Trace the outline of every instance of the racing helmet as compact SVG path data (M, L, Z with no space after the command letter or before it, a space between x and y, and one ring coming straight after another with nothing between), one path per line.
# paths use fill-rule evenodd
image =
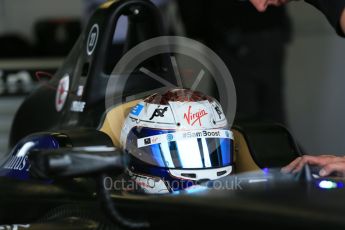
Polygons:
M174 89L154 94L141 101L131 109L124 123L120 139L128 162L127 175L139 185L141 190L147 193L169 193L186 189L196 186L202 181L214 180L228 175L232 172L233 158L233 132L229 129L227 120L220 104L213 98L202 93L186 89Z

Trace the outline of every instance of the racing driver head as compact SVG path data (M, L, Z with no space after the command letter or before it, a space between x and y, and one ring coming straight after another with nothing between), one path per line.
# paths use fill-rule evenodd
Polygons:
M219 103L214 99L199 92L185 89L173 89L161 94L155 94L138 103L131 111L125 121L121 134L121 142L128 159L128 166L127 173L145 193L167 193L185 189L194 185L199 181L212 180L226 176L232 172L233 154L233 134L229 129L227 120Z

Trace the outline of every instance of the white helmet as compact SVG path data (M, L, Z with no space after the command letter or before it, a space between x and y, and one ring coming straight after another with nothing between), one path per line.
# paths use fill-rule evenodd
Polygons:
M125 121L121 134L122 145L128 157L128 173L146 193L162 193L173 192L193 186L199 181L212 180L228 175L232 172L233 158L233 135L228 126L227 120L219 103L214 99L199 92L185 89L174 89L161 94L155 94L138 103L131 111Z

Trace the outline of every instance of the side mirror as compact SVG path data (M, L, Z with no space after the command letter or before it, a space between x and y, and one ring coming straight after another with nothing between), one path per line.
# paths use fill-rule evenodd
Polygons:
M103 183L106 175L116 173L121 174L124 170L124 166L122 152L116 148L93 146L95 147L70 148L51 150L34 150L29 153L29 160L31 165L30 172L35 178L49 179L47 178L54 179L70 177L94 176L98 182L98 195L100 199L101 205L111 221L118 225L132 229L146 228L151 225L147 222L141 222L130 220L121 216L115 207L109 191L105 188Z
M95 147L71 148L46 150L33 150L29 155L29 159L31 166L30 171L33 176L37 178L53 178L78 177L101 174L104 173L122 173L124 170L122 152L116 148L102 147Z

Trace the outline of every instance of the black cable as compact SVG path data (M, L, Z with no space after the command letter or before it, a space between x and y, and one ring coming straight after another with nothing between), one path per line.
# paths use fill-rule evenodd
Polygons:
M141 222L128 219L122 216L116 209L111 198L110 191L109 191L105 188L104 183L103 183L107 176L103 174L99 176L98 181L98 194L100 201L101 205L109 219L115 224L118 224L125 228L135 229L146 228L150 227L150 224L147 222Z

